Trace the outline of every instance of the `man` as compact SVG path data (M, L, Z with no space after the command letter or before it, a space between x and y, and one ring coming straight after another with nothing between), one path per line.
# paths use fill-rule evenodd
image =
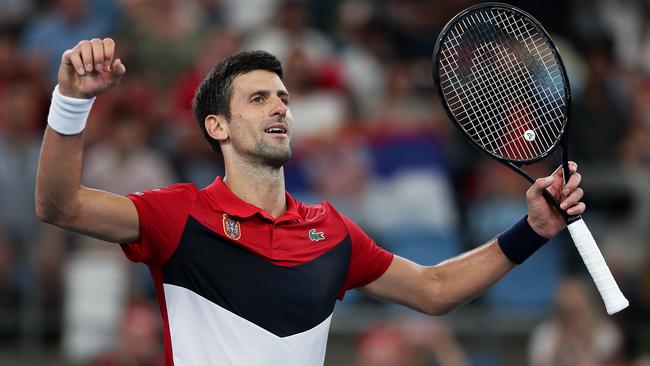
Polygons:
M298 202L285 192L283 166L291 155L290 143L293 120L289 105L290 95L283 85L281 65L274 56L264 52L239 53L224 60L206 77L195 95L195 111L201 128L212 147L223 154L226 174L201 191L191 184L180 184L157 190L121 196L81 186L82 134L93 97L116 85L127 69L114 55L115 45L112 39L82 41L63 55L43 143L36 188L37 214L40 219L77 232L120 244L129 259L148 264L154 281L165 326L166 365L322 365L330 320L336 297L341 298L346 290L359 287L371 296L397 302L431 315L442 314L481 293L566 226L561 216L545 202L541 192L548 188L573 215L585 211L576 165L571 165L572 176L563 188L560 168L551 177L539 179L527 192L528 216L509 230L479 248L435 266L421 266L380 249L355 223L337 213L328 203L310 206Z

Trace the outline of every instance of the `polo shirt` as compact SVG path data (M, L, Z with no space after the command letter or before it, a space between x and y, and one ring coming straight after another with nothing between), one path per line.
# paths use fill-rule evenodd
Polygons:
M328 332L336 299L342 299L346 290L369 284L382 275L391 263L393 256L381 248L352 221L339 213L327 201L317 205L307 205L286 194L287 207L284 215L275 219L264 211L242 200L231 191L219 176L211 185L199 190L192 184L177 184L164 188L127 195L135 204L140 220L140 236L138 242L121 245L128 260L147 264L153 280L164 323L165 365L300 366L323 365Z

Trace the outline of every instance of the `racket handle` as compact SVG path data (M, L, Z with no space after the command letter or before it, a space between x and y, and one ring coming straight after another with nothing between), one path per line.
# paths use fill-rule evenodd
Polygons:
M605 304L608 315L612 315L627 307L629 303L619 288L596 243L591 233L582 219L578 219L567 226L567 227L576 247L586 266Z

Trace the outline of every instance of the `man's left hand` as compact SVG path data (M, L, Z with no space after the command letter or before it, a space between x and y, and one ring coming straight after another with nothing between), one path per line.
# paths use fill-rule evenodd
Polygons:
M577 163L570 161L569 168L571 174L568 181L564 186L563 179L563 171L562 166L558 167L549 177L539 178L535 182L528 190L526 194L528 209L528 222L535 232L544 237L549 239L555 235L566 227L566 222L560 212L545 199L542 194L543 190L546 189L560 202L561 206L570 215L577 215L581 214L585 211L586 207L584 203L579 201L583 196L584 192L579 186L581 180L581 176L577 171Z

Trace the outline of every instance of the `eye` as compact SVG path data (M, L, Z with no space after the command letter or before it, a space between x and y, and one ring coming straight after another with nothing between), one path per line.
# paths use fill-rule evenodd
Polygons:
M281 98L282 102L286 105L288 106L290 103L290 102L289 98Z
M256 96L251 99L252 104L253 103L258 104L262 102L264 101L262 100L264 100L262 96Z

